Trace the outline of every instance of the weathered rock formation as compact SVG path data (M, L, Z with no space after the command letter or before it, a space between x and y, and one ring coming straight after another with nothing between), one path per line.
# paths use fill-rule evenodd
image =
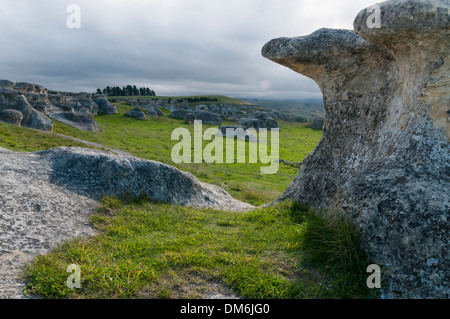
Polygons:
M104 114L109 115L116 114L118 113L117 108L104 97L100 96L93 98L93 102L97 104L98 106L98 114Z
M241 126L233 126L227 125L229 126L220 126L218 129L222 135L224 137L235 138L248 141L257 143L259 141L258 140L257 136L250 131Z
M450 84L450 3L446 0L402 1L385 1L379 4L381 27L373 27L374 11L365 9L360 12L354 22L354 31L321 29L308 36L275 39L266 44L262 50L263 56L315 80L323 93L326 114L322 138L315 150L306 158L295 180L278 200L295 199L308 202L317 209L325 208L328 214L343 214L359 226L364 248L373 262L388 267L382 274L382 295L386 298L450 298L450 167L449 136Z
M21 125L23 119L23 115L20 111L13 109L6 109L2 111L0 111L0 118L3 122L14 125L19 126Z
M262 121L264 126L262 127L269 129L274 129L279 128L278 124L274 118L270 116L267 112L262 112L255 114L253 117Z
M190 112L188 113L186 113L185 117L184 115L184 120L186 124L193 125L197 119L196 115L194 113Z
M210 112L204 111L199 111L182 109L178 109L171 112L170 116L181 118L186 121L185 122L189 124L193 124L195 120L201 120L203 125L220 125L222 124L222 120L220 116L216 114Z
M22 113L22 119L19 124L16 119L13 124L45 131L51 131L53 126L53 119L58 120L64 123L82 130L100 132L101 128L94 118L98 113L105 114L117 114L117 109L104 96L96 96L86 93L73 93L50 91L40 85L24 82L19 82L15 83L7 80L0 80L0 111L9 110L15 110ZM11 119L7 117L13 114L9 111L0 115L0 121L4 121L11 124Z
M139 120L147 120L147 116L146 115L140 108L141 107L134 107L134 108L125 114L125 116L131 117L135 118Z
M244 127L244 129L254 128L254 129L258 130L262 128L264 128L264 123L260 119L250 118L242 118L238 120L238 125Z
M157 107L149 107L147 113L147 115L154 117L163 117L166 115Z
M203 125L220 125L222 124L222 120L221 117L216 114L210 112L204 111L198 111L194 113L196 118L196 120L201 120Z
M192 113L192 111L184 109L175 109L168 115L170 116L178 118L184 119L184 118L188 113Z

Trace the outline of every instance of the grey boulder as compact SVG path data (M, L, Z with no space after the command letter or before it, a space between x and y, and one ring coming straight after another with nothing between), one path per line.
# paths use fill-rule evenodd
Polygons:
M139 107L135 107L130 111L125 114L125 116L126 116L138 119L139 120L147 120L147 116L146 115Z
M274 118L270 116L267 112L263 112L253 115L254 118L257 119L261 120L263 123L263 127L269 129L274 129L279 128L278 124Z
M154 117L161 117L165 116L163 112L157 107L149 107L147 113L147 115Z
M0 111L0 121L13 125L20 126L23 119L23 114L19 111L12 109L6 109L2 111Z
M193 125L195 121L196 119L197 121L197 115L196 117L195 113L188 113L184 116L184 120L186 124L187 124Z
M4 92L4 93L0 98L0 111L5 109L15 110L22 113L22 117L21 126L46 131L52 131L53 127L53 122L46 116L42 113L34 109L28 102L24 96L19 94L15 91Z
M209 125L220 125L222 124L222 120L220 116L216 114L204 111L199 111L195 112L196 119L202 121L202 124Z
M311 128L322 130L323 128L324 123L324 119L321 117L315 117L311 125Z
M187 113L191 112L193 112L188 109L176 109L170 113L170 116L178 118L184 119L184 117Z
M265 127L264 123L260 119L250 118L241 118L240 120L239 118L238 124L246 129L251 128L258 130Z
M93 97L93 102L95 102L98 106L98 113L101 114L111 115L116 114L118 113L117 108L110 102L104 97L95 97L94 99Z
M235 126L230 125L226 126L220 126L219 129L220 133L225 137L236 138L249 141L252 142L258 142L258 140L257 136L243 127L241 126Z

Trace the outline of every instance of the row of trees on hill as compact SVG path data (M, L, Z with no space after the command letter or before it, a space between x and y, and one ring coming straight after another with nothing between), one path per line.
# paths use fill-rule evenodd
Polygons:
M188 97L184 98L178 99L173 99L179 102L181 102L184 100L185 100L190 103L193 102L207 102L218 101L218 99L217 98L209 97ZM169 99L169 103L171 101L170 97Z
M151 90L150 88L144 87L139 88L138 89L136 85L129 85L125 86L121 87L123 88L117 87L112 87L108 86L102 90L99 88L97 89L96 94L103 94L107 96L156 96L156 95L155 91Z

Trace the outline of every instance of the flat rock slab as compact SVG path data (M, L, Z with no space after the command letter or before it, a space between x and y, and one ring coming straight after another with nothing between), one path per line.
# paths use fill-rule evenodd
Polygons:
M52 163L41 159L41 155L30 153L23 153L7 152L0 150L0 245L0 298L23 298L22 291L24 284L20 277L20 273L25 263L30 261L38 254L44 253L55 247L63 241L74 237L95 235L95 231L89 224L89 217L94 211L97 206L97 201L82 195L74 193L64 188L53 185L50 181L50 175Z

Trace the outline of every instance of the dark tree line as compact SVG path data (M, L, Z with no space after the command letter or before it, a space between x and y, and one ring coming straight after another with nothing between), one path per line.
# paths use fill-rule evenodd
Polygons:
M123 88L117 87L112 87L108 86L102 90L99 87L96 92L98 94L103 94L107 96L156 96L156 95L155 91L145 87L137 88L136 85L129 85L125 86L121 87Z
M184 100L185 100L189 102L189 103L194 102L203 102L214 101L218 101L218 99L217 98L203 97L186 97L188 98L178 99L176 100L180 102Z

